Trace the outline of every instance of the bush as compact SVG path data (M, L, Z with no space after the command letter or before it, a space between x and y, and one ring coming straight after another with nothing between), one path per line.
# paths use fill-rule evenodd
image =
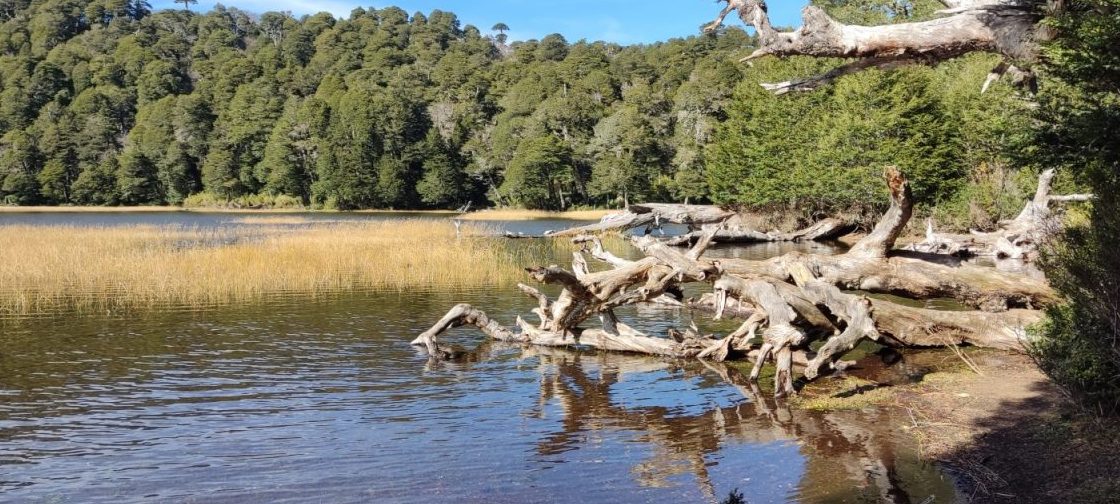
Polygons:
M1085 407L1100 415L1120 415L1120 250L1116 246L1120 231L1120 119L1120 56L1115 49L1120 32L1120 19L1115 0L1072 0L1049 20L1058 36L1046 46L1048 69L1068 85L1051 82L1041 88L1036 123L1039 162L1067 168L1082 176L1096 196L1085 223L1068 228L1061 241L1044 250L1043 266L1053 286L1066 299L1067 306L1051 309L1049 321L1042 326L1031 349L1041 368Z
M1092 210L1089 224L1069 228L1060 242L1055 242L1045 249L1043 264L1053 285L1068 300L1066 305L1048 309L1048 319L1037 331L1029 349L1042 370L1084 407L1100 415L1120 415L1120 307L1116 304L1120 296L1120 252L1113 245L1120 220L1114 200L1101 198Z
M956 148L960 134L933 86L933 78L928 70L914 69L889 73L871 70L841 79L827 89L810 95L774 96L757 85L759 81L775 80L786 65L776 69L773 62L760 62L746 81L737 90L726 121L717 128L714 142L707 149L707 176L713 202L738 205L757 210L797 209L810 221L839 211L860 214L879 214L889 201L880 175L886 165L897 165L910 179L916 201L926 205L945 201L960 189L968 172Z
M190 196L184 199L182 206L186 208L212 208L235 209L306 209L299 198L287 195L262 194L258 195L245 195L229 199L207 192L202 192Z
M1114 415L1120 412L1120 358L1108 341L1117 335L1094 314L1087 314L1074 305L1064 305L1047 310L1048 319L1036 330L1036 336L1029 347L1029 351L1042 370L1072 398L1086 408L1099 415Z
M971 229L986 231L994 231L1000 221L1015 218L1033 194L1037 181L1037 175L1031 170L1014 171L998 165L993 165L984 163L972 170L969 176L969 183L958 192L948 201L933 208L930 212L938 232L966 232Z

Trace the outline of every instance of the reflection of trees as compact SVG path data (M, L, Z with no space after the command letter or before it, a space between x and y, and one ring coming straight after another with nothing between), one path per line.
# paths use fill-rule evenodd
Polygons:
M654 453L631 469L636 481L643 486L670 486L674 477L691 473L703 494L714 500L718 493L709 473L707 462L726 442L754 443L797 441L806 463L797 492L800 500L812 502L912 502L920 502L937 493L938 503L953 499L948 484L939 482L935 468L921 466L901 445L892 428L909 421L888 410L819 413L793 410L763 394L738 369L723 364L664 361L652 358L612 354L582 354L560 349L534 347L523 349L523 357L538 357L541 368L541 394L536 413L542 416L545 404L557 403L563 412L561 428L539 440L537 451L540 456L554 456L577 448L586 443L587 432L621 430L638 432ZM656 371L683 373L686 377L715 376L739 389L748 400L735 406L713 408L700 414L682 415L665 406L631 407L612 396L612 388L624 375ZM496 344L481 348L485 354L499 349ZM474 352L466 361L476 361L481 357ZM743 488L747 498L751 500L750 488Z

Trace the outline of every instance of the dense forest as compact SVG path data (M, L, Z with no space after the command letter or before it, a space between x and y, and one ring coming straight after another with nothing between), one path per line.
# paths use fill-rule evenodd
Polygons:
M885 200L877 177L884 163L896 164L912 177L919 198L949 225L986 227L1016 211L1034 176L1014 157L1029 134L1027 103L1011 86L998 84L981 97L980 86L994 59L978 55L937 67L861 72L818 92L776 98L756 84L831 64L809 58L738 63L754 41L738 27L650 45L624 46L602 42L569 42L556 33L537 40L508 42L502 22L485 32L443 11L409 14L399 8L355 9L346 20L323 13L298 18L286 13L253 14L220 6L203 15L184 10L153 11L141 0L5 0L0 8L0 200L8 204L310 206L320 208L453 208L466 203L560 209L583 205L616 206L639 200L690 201L794 209L807 218L835 211L863 212ZM880 24L930 16L937 5L922 1L886 7L856 2L827 2L827 9L841 19Z

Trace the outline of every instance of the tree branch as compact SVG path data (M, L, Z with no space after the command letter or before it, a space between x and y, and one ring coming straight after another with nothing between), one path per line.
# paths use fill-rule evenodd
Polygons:
M727 3L718 17L704 29L709 32L719 27L732 11L736 11L744 24L754 27L758 35L759 46L746 60L772 55L781 57L799 55L820 57L857 58L865 60L840 67L821 76L764 85L768 89L779 93L812 89L844 75L873 67L895 66L916 62L932 63L951 59L972 52L989 52L1001 54L1011 60L1030 63L1037 58L1038 50L1034 37L1038 17L1028 6L1007 0L944 0L948 10L943 11L944 17L925 21L876 26L845 25L832 18L821 8L810 5L802 10L802 26L791 32L779 32L771 26L765 0L723 0Z

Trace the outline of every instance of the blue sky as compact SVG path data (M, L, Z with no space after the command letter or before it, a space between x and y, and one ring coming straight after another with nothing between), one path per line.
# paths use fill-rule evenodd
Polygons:
M510 37L514 40L524 40L558 32L573 42L580 39L603 40L625 44L652 42L696 34L699 26L712 20L723 6L711 0L402 0L386 2L378 1L316 0L224 0L223 4L256 13L271 11L290 11L297 16L325 11L344 18L353 8L371 6L377 8L395 5L411 13L418 11L428 13L435 8L456 13L463 25L472 24L486 32L500 20L511 27ZM806 2L775 1L769 4L773 25L799 25L799 11ZM192 10L208 10L216 3L211 0L199 0ZM154 8L170 8L174 5L167 0L150 1ZM738 24L738 18L729 17L729 23Z

